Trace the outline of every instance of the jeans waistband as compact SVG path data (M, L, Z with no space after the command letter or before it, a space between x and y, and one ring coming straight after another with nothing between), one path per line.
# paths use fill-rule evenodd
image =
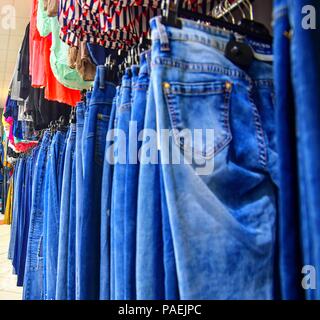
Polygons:
M41 148L46 148L50 146L51 140L51 134L49 130L46 130L44 133L41 144Z
M160 17L154 17L151 21L153 48L152 51L152 63L166 65L169 67L175 67L196 72L209 72L240 79L250 85L255 81L268 80L272 80L272 66L268 58L272 59L272 50L271 46L267 44L250 42L251 48L255 47L255 58L250 67L245 70L236 65L225 56L225 49L230 40L234 40L237 36L231 32L220 29L216 27L209 26L185 19L182 19L182 29L166 26L161 23ZM190 50L189 59L187 52L180 52L187 49L186 43L190 44ZM248 40L244 37L235 39L244 42ZM206 53L206 58L203 60L202 51ZM197 44L202 45L202 49L197 47ZM260 54L256 53L261 49ZM206 60L210 57L210 62Z
M90 100L90 104L89 109L91 105L100 104L112 104L113 99L115 92L115 84L111 82L106 80L106 67L102 66L98 66L95 80L94 84L94 88L91 94Z

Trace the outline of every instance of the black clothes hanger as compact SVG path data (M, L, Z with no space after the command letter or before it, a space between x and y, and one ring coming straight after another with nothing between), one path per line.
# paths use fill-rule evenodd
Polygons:
M162 24L182 29L182 23L179 17L197 21L207 22L212 26L218 27L237 33L241 35L248 36L253 39L261 41L272 45L272 37L269 33L268 29L262 24L258 22L245 19L243 19L239 25L235 24L203 14L195 12L182 8L182 0L168 0L168 8L162 16Z
M167 8L162 16L161 22L165 25L181 29L182 27L182 23L179 17L208 23L212 26L218 27L248 37L253 40L259 41L272 46L273 39L268 30L264 25L258 22L244 19L238 25L200 13L190 11L182 8L182 0L167 0ZM243 68L249 67L254 58L252 49L249 45L242 42L239 42L234 39L227 44L225 55L231 61Z

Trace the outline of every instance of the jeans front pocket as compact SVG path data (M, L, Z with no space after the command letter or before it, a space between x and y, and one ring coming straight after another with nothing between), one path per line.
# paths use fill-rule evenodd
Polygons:
M232 139L229 121L229 104L232 88L232 84L227 81L215 81L211 82L186 83L178 82L164 82L163 87L169 114L171 124L173 131L174 142L185 152L192 153L194 157L199 157L205 159L211 159L228 145ZM209 130L214 134L208 135Z

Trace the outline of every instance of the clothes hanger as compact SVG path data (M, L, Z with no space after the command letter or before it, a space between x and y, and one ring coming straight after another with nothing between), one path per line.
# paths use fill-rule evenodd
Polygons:
M182 27L182 23L179 17L197 21L200 21L208 23L213 26L227 30L233 33L248 37L253 40L260 41L271 46L273 41L273 40L267 28L262 24L253 20L253 7L250 1L246 4L249 9L250 17L252 20L242 19L239 25L228 22L221 19L217 19L212 16L209 16L187 10L182 8L181 0L168 0L167 10L165 10L162 16L161 22L165 25L181 29ZM253 50L250 45L243 42L240 42L232 38L227 45L225 51L225 56L231 61L242 68L246 68L250 66L254 58ZM211 12L214 14L215 10Z
M271 45L273 40L268 30L264 25L264 30L267 30L267 32L261 32L262 28L260 23L253 21L253 11L252 4L246 4L250 11L250 16L253 22L251 25L260 26L256 29L251 27L244 23L240 25L235 24L203 14L195 12L182 8L182 0L166 0L169 2L165 11L162 16L161 22L165 25L182 29L182 23L179 17L193 20L197 21L198 20L209 23L212 26L218 27L244 36L247 36L253 39L264 42Z

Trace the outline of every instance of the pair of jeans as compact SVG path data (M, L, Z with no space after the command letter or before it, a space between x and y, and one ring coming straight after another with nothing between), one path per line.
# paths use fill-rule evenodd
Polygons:
M30 217L32 201L32 185L35 162L39 149L37 146L32 152L32 153L27 159L26 167L25 182L25 192L23 208L24 212L24 222L23 233L21 243L22 241L22 246L20 266L18 274L18 286L23 286L25 270L27 247L28 238L30 222Z
M14 171L14 173L13 180L14 178L13 194L18 196L14 197L13 200L12 217L11 230L9 247L8 254L8 258L9 260L13 260L14 256L15 245L17 233L18 217L19 212L18 209L19 204L18 202L19 198L18 188L22 185L20 184L19 183L19 177L22 175L18 172L20 171L21 173L21 160L19 159L16 164Z
M114 234L111 240L111 246L114 259L114 286L115 300L123 300L125 296L124 267L125 269L124 252L124 244L125 206L126 183L127 155L128 146L129 126L131 116L132 100L131 102L132 86L132 73L127 69L125 74L122 79L121 94L121 98L119 106L117 110L117 126L115 132L117 139L117 143L115 153L115 160L112 195L112 208L111 212L113 223ZM123 141L125 149L126 150L119 148L119 142L121 145Z
M98 68L88 112L87 122L83 134L83 148L84 152L82 156L84 160L83 175L82 209L79 213L79 245L80 250L77 269L79 273L77 287L77 294L76 298L82 300L94 300L99 299L100 291L99 285L100 281L100 234L101 212L101 194L103 167L107 131L109 126L109 122L113 101L116 91L115 85L105 80L106 68L102 66Z
M320 76L320 62L318 58L320 53L320 44L318 40L320 35L319 22L320 5L319 1L313 0L309 1L305 0L276 0L274 4L275 28L275 75L277 98L277 124L281 170L279 231L280 261L280 280L283 299L320 299L320 281L317 275L320 269L320 251L319 242L320 226L319 213L320 201L318 196L320 188L319 165L319 156L320 152L319 143L320 132L319 127L320 114L319 109L320 94L319 90ZM313 279L310 287L302 287L301 282L308 273L303 270L303 266L311 267L316 273L312 275ZM287 39L292 29L291 38ZM310 23L311 29L306 25ZM282 72L276 68L281 68ZM314 21L317 25L313 26Z
M76 124L76 145L75 150L76 156L75 154L76 160L76 228L75 251L75 256L76 280L76 284L80 282L77 279L79 273L77 269L79 265L79 255L81 252L79 246L80 231L79 230L79 213L82 212L81 206L82 202L82 198L83 190L82 192L83 184L83 172L82 149L82 143L84 126L84 122L86 109L86 105L82 102L77 105L76 112L77 123Z
M158 151L157 147L153 152L147 153L150 147L150 143L157 146L157 141L152 140L147 130L156 131L157 127L155 107L154 92L153 88L150 84L147 94L147 100L144 125L144 133L141 151L141 162L139 176L138 194L137 215L137 257L136 274L137 300L165 300L165 287L164 289L165 280L163 260L163 245L162 228L160 178L160 172Z
M112 186L110 191L111 193L110 198L111 196L110 203L110 259L110 299L115 300L115 264L114 243L114 215L112 215L112 211L114 206L113 202L114 200L113 193L115 170L113 165L112 180ZM109 134L111 135L110 140L111 138L115 139L116 138L118 123L120 106L122 97L122 93L123 91L121 86L118 86L115 98L115 106L116 104L115 117L113 126L115 130ZM113 155L112 160L114 161L114 165L116 164L115 162L117 155L117 151L114 145Z
M80 231L80 222L81 212L83 212L82 206L83 186L83 179L84 157L84 138L87 134L88 120L88 112L90 101L92 94L91 92L88 92L86 96L86 102L82 102L77 105L77 124L76 159L76 172L77 189L76 206L77 206L76 213L76 296L78 296L79 286L80 282L79 275L80 256L81 252L79 245L81 236Z
M76 224L75 220L76 208L76 201L75 197L76 193L76 159L75 155L76 139L76 125L71 125L68 134L64 167L63 173L62 194L61 199L60 222L59 237L58 254L57 275L56 298L58 300L75 300L75 242Z
M25 194L25 183L24 178L25 180L26 162L26 158L20 158L15 183L14 193L13 216L13 223L14 237L12 243L13 257L12 261L14 273L18 275L20 266L21 246L23 230L24 221L24 217L23 202Z
M129 141L135 142L128 145L128 155L126 173L125 209L124 224L124 300L136 300L136 245L137 223L137 214L138 192L140 161L139 163L138 152L143 144L138 140L138 136L144 128L145 113L146 105L147 92L149 85L149 75L148 64L144 53L140 59L140 68L134 65L131 69L132 75L132 108L128 135Z
M229 33L182 19L182 30L162 25L159 18L151 20L152 34L152 85L154 93L158 130L172 130L172 137L168 139L160 135L161 170L170 225L172 235L180 298L184 299L273 299L273 276L275 235L277 154L270 141L274 141L272 117L262 116L273 110L272 64L255 60L246 72L235 65L224 56L224 49L233 36ZM171 154L181 160L179 165L169 161Z
M43 292L43 237L44 207L44 188L47 157L51 139L50 132L47 130L44 134L38 154L34 170L34 173L32 185L32 200L30 222L28 240L26 261L23 296L23 300L43 300L44 297Z
M46 224L44 227L44 235L46 247L45 248L45 271L46 283L45 300L54 300L56 296L57 265L58 255L59 238L61 195L63 173L66 142L66 133L58 131L53 137L50 148L48 162L50 162L48 184L48 205L45 218Z
M114 134L117 106L117 98L119 95L119 87L117 87L116 95L113 100L112 110L107 135L111 139L106 141L106 148L103 168L103 172L101 196L101 218L100 251L100 300L111 300L110 292L111 288L110 275L111 270L110 267L110 222L111 204L113 180L114 165L107 158L112 147L112 138L114 138Z
M306 224L303 218L300 223L299 194L298 157L296 141L296 134L297 130L292 82L293 75L291 65L291 42L290 38L286 36L291 30L287 0L274 1L274 15L275 19L274 30L274 72L276 99L276 115L277 137L279 156L279 172L280 176L279 189L278 243L278 265L280 294L278 292L279 298L286 300L296 300L304 298L304 294L301 284L301 272L303 264L301 242L301 234ZM308 228L305 228L304 232L308 232ZM305 252L309 252L307 247Z

